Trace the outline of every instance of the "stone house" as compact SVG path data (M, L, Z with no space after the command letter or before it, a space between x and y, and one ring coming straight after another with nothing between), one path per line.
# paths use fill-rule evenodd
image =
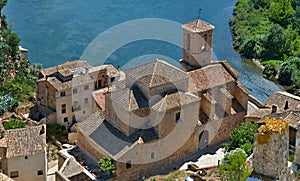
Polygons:
M98 160L105 156L113 159L116 167L117 179L138 180L155 170L159 170L164 166L190 155L206 147L220 143L229 139L229 135L234 127L238 126L242 122L247 110L249 92L238 82L238 73L225 61L211 62L211 47L213 26L201 20L196 20L183 25L184 35L183 57L180 69L160 60L155 61L126 70L124 78L116 81L114 87L104 94L105 111L95 113L77 125L78 141L78 147ZM197 57L200 52L201 56Z
M28 128L13 129L2 132L2 137L0 140L0 154L1 158L0 163L0 167L2 172L7 175L14 180L31 181L33 180L38 181L46 181L47 169L46 146L46 128L45 124L40 126L35 126Z
M105 65L94 67L90 66L86 61L72 61L53 67L42 70L39 74L39 78L37 82L37 95L36 93L38 111L43 114L43 117L47 117L47 123L55 123L63 125L67 127L71 126L75 121L79 122L85 119L93 113L102 108L97 105L92 95L93 91L110 86L118 77L118 71L111 65Z
M275 93L265 100L261 107L254 111L248 114L244 117L244 121L247 122L251 122L262 123L263 118L268 116L270 117L279 118L283 119L287 121L289 125L289 141L292 148L295 144L296 133L298 128L298 123L300 120L300 97L294 95L286 92L275 92Z

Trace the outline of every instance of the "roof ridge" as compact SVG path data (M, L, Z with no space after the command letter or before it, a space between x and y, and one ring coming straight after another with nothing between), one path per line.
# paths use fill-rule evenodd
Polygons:
M151 77L150 83L149 86L152 86L153 81L156 70L158 62L158 60L157 58L154 62L154 66L153 71Z

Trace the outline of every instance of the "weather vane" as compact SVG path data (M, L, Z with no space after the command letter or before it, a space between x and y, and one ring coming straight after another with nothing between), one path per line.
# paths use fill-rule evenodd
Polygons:
M202 8L198 9L198 19L200 19L200 17L202 9L200 9Z

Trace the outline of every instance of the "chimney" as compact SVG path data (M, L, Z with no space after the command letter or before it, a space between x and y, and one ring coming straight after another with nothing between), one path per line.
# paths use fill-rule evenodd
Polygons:
M288 101L286 100L285 104L284 109L285 110L289 109Z

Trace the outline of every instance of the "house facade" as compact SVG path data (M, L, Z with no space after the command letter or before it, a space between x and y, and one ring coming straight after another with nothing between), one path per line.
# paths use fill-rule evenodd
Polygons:
M43 113L43 117L47 117L47 123L55 123L69 127L75 122L79 122L85 119L93 113L102 108L94 101L93 94L94 91L107 87L118 78L118 71L111 65L104 65L96 67L92 67L85 61L72 61L53 67L42 70L39 74L39 79L37 82L37 102L38 112Z
M46 141L46 125L42 125L40 126L34 126L29 128L13 129L5 131L4 136L0 141L0 152L1 158L0 163L2 172L4 173L14 180L26 181L30 181L34 180L39 181L46 181L47 172Z
M158 60L126 70L124 78L115 82L114 88L109 90L105 95L105 111L95 113L77 125L78 141L78 146L98 160L105 156L113 159L116 167L117 179L138 180L156 170L160 170L165 166L190 155L202 149L228 140L232 129L241 124L247 112L249 93L238 81L239 74L225 61L211 62L212 52L211 46L213 26L201 20L196 20L183 25L184 38L183 58L180 62L180 69L161 60Z

